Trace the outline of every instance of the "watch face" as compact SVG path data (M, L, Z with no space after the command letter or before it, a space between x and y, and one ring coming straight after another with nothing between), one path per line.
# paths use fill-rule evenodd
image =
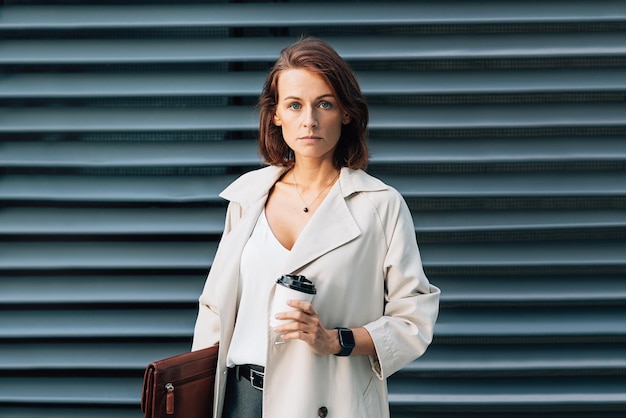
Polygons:
M354 336L352 331L350 330L342 330L344 329L340 330L341 342L343 346L348 347L353 347L355 344Z

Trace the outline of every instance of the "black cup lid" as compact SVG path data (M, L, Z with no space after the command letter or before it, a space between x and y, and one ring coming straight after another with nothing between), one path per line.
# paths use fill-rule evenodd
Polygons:
M277 283L292 289L303 292L309 294L316 294L316 291L314 283L304 277L306 276L298 275L287 274L282 276L277 281Z

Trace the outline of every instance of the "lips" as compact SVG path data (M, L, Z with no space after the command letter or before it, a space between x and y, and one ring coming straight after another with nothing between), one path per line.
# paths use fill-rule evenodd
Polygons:
M321 137L315 136L306 136L298 138L301 140L317 140L321 139Z

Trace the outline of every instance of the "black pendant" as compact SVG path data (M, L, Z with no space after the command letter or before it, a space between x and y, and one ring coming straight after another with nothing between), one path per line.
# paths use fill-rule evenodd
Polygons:
M308 207L304 207L303 210L305 213L309 211Z

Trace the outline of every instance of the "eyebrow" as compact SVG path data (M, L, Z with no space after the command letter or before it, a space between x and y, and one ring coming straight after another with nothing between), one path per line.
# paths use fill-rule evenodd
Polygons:
M335 95L331 93L328 93L315 98L315 100L318 100L329 97L334 98L335 98ZM302 100L301 98L294 96L288 96L283 99L283 101L290 100Z

